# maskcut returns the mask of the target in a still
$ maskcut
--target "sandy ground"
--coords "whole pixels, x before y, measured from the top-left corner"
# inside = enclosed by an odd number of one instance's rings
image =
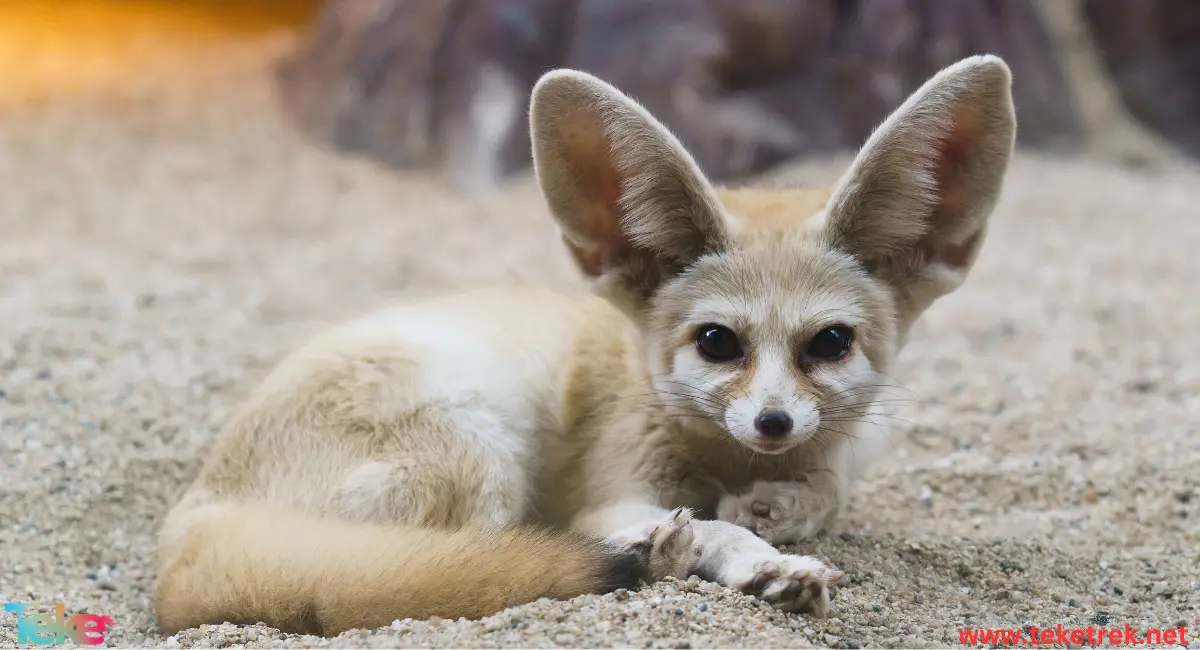
[[[152,536],[162,516],[195,474],[209,442],[233,406],[279,357],[323,325],[412,292],[490,283],[529,282],[579,288],[534,187],[526,179],[494,198],[454,198],[430,178],[398,173],[319,151],[294,136],[276,115],[261,51],[240,58],[202,57],[171,73],[146,74],[130,92],[0,113],[0,598],[113,616],[109,645],[558,646],[956,646],[959,627],[1200,627],[1200,300],[1200,174],[1171,164],[1137,170],[1022,155],[1015,163],[983,257],[965,288],[935,306],[916,331],[895,376],[918,396],[893,434],[895,449],[859,487],[837,528],[800,550],[825,555],[848,573],[836,596],[837,616],[821,621],[776,613],[751,599],[704,583],[666,583],[634,593],[519,606],[482,621],[399,622],[388,628],[328,640],[288,636],[260,627],[213,626],[164,639],[154,628]],[[800,184],[830,180],[834,165],[812,164],[781,175]],[[16,643],[13,616],[0,617],[0,645]]]

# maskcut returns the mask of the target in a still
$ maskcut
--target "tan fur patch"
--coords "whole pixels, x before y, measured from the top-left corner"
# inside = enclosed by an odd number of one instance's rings
[[[830,193],[828,188],[814,189],[799,188],[777,189],[742,188],[719,188],[718,193],[727,211],[744,224],[746,231],[745,238],[772,234],[776,236],[795,236],[800,233],[804,223],[823,210]]]

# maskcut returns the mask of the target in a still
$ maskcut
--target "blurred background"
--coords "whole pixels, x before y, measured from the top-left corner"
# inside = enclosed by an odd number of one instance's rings
[[[666,0],[60,0],[7,0],[0,4],[0,60],[6,67],[2,101],[28,103],[133,85],[152,68],[213,57],[232,44],[283,38],[290,44],[261,54],[276,57],[274,80],[278,109],[313,142],[342,152],[366,155],[393,167],[437,169],[460,187],[487,187],[529,167],[528,136],[525,120],[529,88],[543,70],[561,66],[589,70],[635,95],[679,135],[709,174],[722,180],[746,177],[801,156],[855,148],[884,116],[934,71],[962,57],[982,50],[1003,56],[1013,67],[1022,146],[1066,153],[1090,153],[1142,166],[1164,155],[1200,153],[1200,4],[1190,0]]]

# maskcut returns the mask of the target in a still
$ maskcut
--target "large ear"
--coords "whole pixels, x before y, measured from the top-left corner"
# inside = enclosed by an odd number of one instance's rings
[[[909,319],[914,318],[936,298],[957,288],[969,273],[984,239],[988,217],[997,201],[1014,144],[1016,128],[1009,67],[996,56],[974,56],[943,69],[915,92],[874,131],[831,196],[823,223],[824,235],[831,245],[858,258],[871,273],[891,283],[898,290]]]
[[[571,70],[556,70],[543,75],[532,90],[530,120],[535,173],[551,212],[558,223],[565,243],[582,271],[643,301],[656,287],[702,255],[724,249],[729,238],[727,218],[717,196],[681,143],[640,105],[609,84],[589,74]]]

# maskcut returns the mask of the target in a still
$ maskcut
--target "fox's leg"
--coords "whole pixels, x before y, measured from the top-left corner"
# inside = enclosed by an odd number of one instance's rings
[[[842,572],[814,557],[782,553],[771,544],[742,527],[723,521],[694,521],[700,553],[694,572],[704,578],[758,597],[785,611],[794,612],[809,612],[822,618],[828,612],[830,599],[829,588],[841,578]]]
[[[357,464],[346,473],[338,489],[335,507],[340,515],[356,520],[441,527],[456,527],[467,524],[500,527],[514,524],[523,517],[525,489],[524,481],[517,477],[487,471],[480,466],[464,468],[448,466],[445,459],[420,455],[378,458]],[[464,474],[467,480],[459,483]],[[461,456],[456,462],[464,462]]]
[[[576,518],[573,526],[591,533],[604,536],[616,543],[638,549],[650,555],[649,566],[660,568],[659,573],[650,577],[656,580],[669,575],[680,577],[690,573],[757,596],[786,611],[808,611],[824,617],[829,607],[829,587],[841,579],[841,572],[810,556],[787,555],[742,527],[723,521],[692,520],[687,508],[668,510],[644,501],[623,501],[587,512]],[[682,548],[684,542],[691,540],[687,548]]]
[[[502,422],[480,409],[449,413],[433,409],[427,409],[406,421],[403,428],[390,437],[389,444],[375,451],[371,459],[354,464],[341,480],[335,500],[341,514],[363,520],[442,527],[456,527],[468,524],[489,527],[505,527],[519,522],[526,513],[529,479],[520,457],[522,433],[504,428]],[[494,444],[502,438],[506,445]]]

